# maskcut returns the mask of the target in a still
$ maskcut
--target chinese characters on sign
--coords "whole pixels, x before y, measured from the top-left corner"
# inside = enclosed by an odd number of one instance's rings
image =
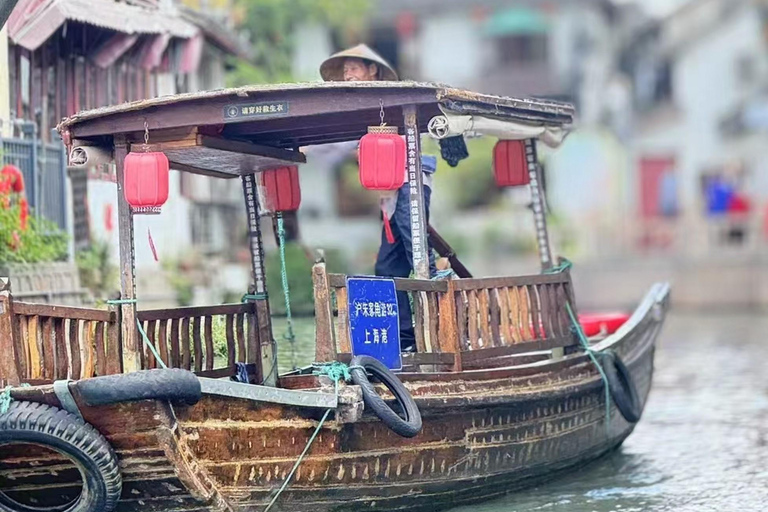
[[[224,112],[225,118],[229,119],[258,116],[288,114],[289,104],[286,100],[280,102],[268,102],[237,105],[229,105],[224,108]]]
[[[421,175],[419,143],[415,117],[409,121],[410,116],[406,116],[406,127],[405,131],[407,152],[407,170],[410,193],[412,247],[413,261],[413,267],[418,278],[429,278],[429,272],[427,253],[426,226],[422,190],[423,180]]]
[[[252,267],[254,274],[255,292],[259,294],[266,293],[266,288],[264,280],[265,273],[263,267],[263,249],[261,242],[260,227],[258,213],[258,202],[256,176],[255,174],[250,174],[242,176],[248,221],[248,226],[250,237],[250,247],[252,259]]]
[[[347,278],[349,320],[352,345],[352,351],[354,355],[366,355],[376,358],[391,369],[401,369],[398,310],[394,281],[390,279],[370,278]]]

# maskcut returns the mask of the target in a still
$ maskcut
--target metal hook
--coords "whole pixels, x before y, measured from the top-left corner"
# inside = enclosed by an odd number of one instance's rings
[[[383,101],[380,97],[379,101],[380,105],[380,118],[381,126],[385,126],[386,124],[384,120],[385,116],[383,102]]]

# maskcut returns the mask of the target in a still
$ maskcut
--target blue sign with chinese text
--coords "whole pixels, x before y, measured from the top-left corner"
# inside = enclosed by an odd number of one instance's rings
[[[390,369],[400,370],[402,366],[400,351],[398,307],[394,280],[368,277],[361,278],[350,277],[347,282],[349,321],[353,355],[366,355],[376,358]]]

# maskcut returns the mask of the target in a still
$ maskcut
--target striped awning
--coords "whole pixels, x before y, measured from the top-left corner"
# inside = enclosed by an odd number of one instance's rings
[[[8,36],[13,43],[32,51],[41,46],[65,21],[73,21],[100,27],[127,34],[165,34],[181,38],[191,38],[200,31],[195,25],[183,19],[176,9],[154,9],[107,0],[20,0],[8,21]]]

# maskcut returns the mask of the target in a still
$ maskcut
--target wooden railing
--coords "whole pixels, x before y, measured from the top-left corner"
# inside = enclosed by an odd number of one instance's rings
[[[191,307],[156,310],[144,310],[138,312],[138,318],[149,340],[156,349],[165,364],[169,367],[191,370],[199,374],[211,376],[234,375],[236,362],[253,363],[259,361],[259,342],[254,303],[233,304],[205,307]],[[142,359],[142,367],[147,369],[159,367],[153,352],[143,344]]]
[[[536,352],[549,351],[541,357],[559,357],[563,348],[576,344],[565,303],[573,300],[570,276],[567,272],[549,275],[434,281],[406,279],[395,279],[396,290],[407,292],[412,298],[417,354],[404,354],[403,361],[409,370],[420,369],[427,371],[483,368],[500,366]],[[314,268],[315,299],[317,328],[316,360],[347,359],[352,350],[348,323],[349,315],[347,303],[346,276],[335,274],[325,275],[323,265]]]
[[[118,330],[117,315],[115,311],[14,302],[10,302],[12,309],[11,319],[15,352],[19,358],[17,364],[19,379],[28,381],[66,379],[78,379],[118,373],[122,372],[120,346],[118,340]]]

